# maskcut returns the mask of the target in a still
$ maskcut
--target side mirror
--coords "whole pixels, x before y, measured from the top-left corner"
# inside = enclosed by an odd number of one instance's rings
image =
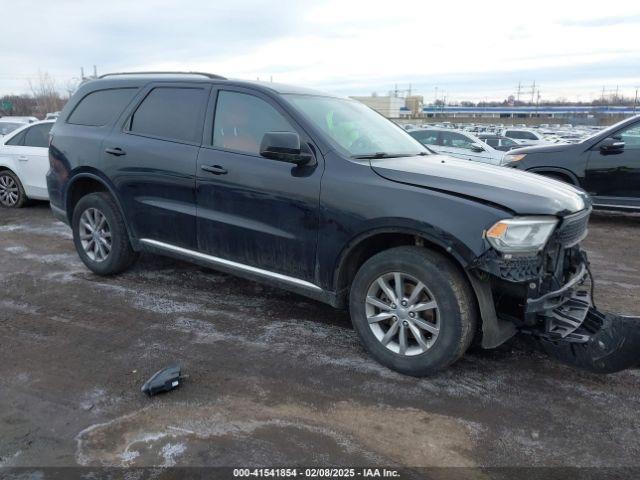
[[[478,153],[486,151],[484,150],[486,149],[482,146],[478,144],[473,144],[471,147],[471,151]]]
[[[260,147],[260,155],[266,158],[291,163],[298,165],[303,165],[311,161],[312,155],[308,153],[302,152],[301,147],[300,139],[298,134],[293,132],[268,132],[264,134]]]
[[[623,150],[625,146],[625,142],[621,140],[621,138],[612,137],[608,137],[601,141],[599,145],[599,149],[603,152],[611,153],[612,152],[619,152]]]

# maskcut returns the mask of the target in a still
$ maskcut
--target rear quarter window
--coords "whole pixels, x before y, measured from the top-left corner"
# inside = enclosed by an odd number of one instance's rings
[[[76,125],[95,126],[103,126],[111,123],[122,111],[135,95],[137,88],[115,88],[117,89],[100,90],[90,93],[83,98],[74,109],[68,118],[67,123]]]

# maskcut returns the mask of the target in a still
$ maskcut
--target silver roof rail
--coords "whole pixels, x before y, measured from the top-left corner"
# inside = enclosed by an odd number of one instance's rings
[[[138,75],[159,75],[163,74],[172,75],[170,74],[179,75],[197,75],[212,79],[227,79],[224,77],[219,75],[208,73],[200,72],[196,72],[188,71],[190,72],[176,71],[142,71],[140,72],[117,72],[104,74],[98,77],[100,79],[113,76]]]

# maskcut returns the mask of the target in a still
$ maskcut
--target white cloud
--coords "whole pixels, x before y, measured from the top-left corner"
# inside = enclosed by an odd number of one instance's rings
[[[404,89],[410,82],[428,96],[436,86],[453,98],[485,97],[502,98],[515,90],[518,80],[528,83],[536,79],[544,96],[597,96],[603,84],[612,89],[619,85],[629,93],[640,81],[640,44],[636,41],[640,19],[640,5],[637,1],[615,0],[606,4],[606,10],[616,16],[602,16],[602,3],[539,0],[535,2],[457,0],[453,2],[345,0],[260,2],[256,0],[223,4],[204,0],[188,2],[151,1],[123,2],[37,2],[33,1],[12,2],[3,12],[3,18],[15,18],[2,36],[12,38],[13,48],[4,51],[5,61],[0,76],[0,93],[23,88],[26,75],[34,75],[38,69],[49,71],[61,81],[78,74],[79,66],[97,64],[100,70],[153,69],[207,70],[233,77],[270,79],[348,94],[390,90],[397,81]],[[20,40],[11,33],[24,32],[24,25],[46,25],[24,39]]]

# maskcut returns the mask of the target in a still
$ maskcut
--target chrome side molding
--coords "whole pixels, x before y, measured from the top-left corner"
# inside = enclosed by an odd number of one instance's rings
[[[243,264],[180,247],[155,240],[143,238],[139,240],[140,243],[167,251],[175,253],[210,263],[213,266],[220,266],[243,272],[249,273],[263,277],[277,280],[311,290],[318,291],[322,291],[322,288],[310,282],[274,272]]]

